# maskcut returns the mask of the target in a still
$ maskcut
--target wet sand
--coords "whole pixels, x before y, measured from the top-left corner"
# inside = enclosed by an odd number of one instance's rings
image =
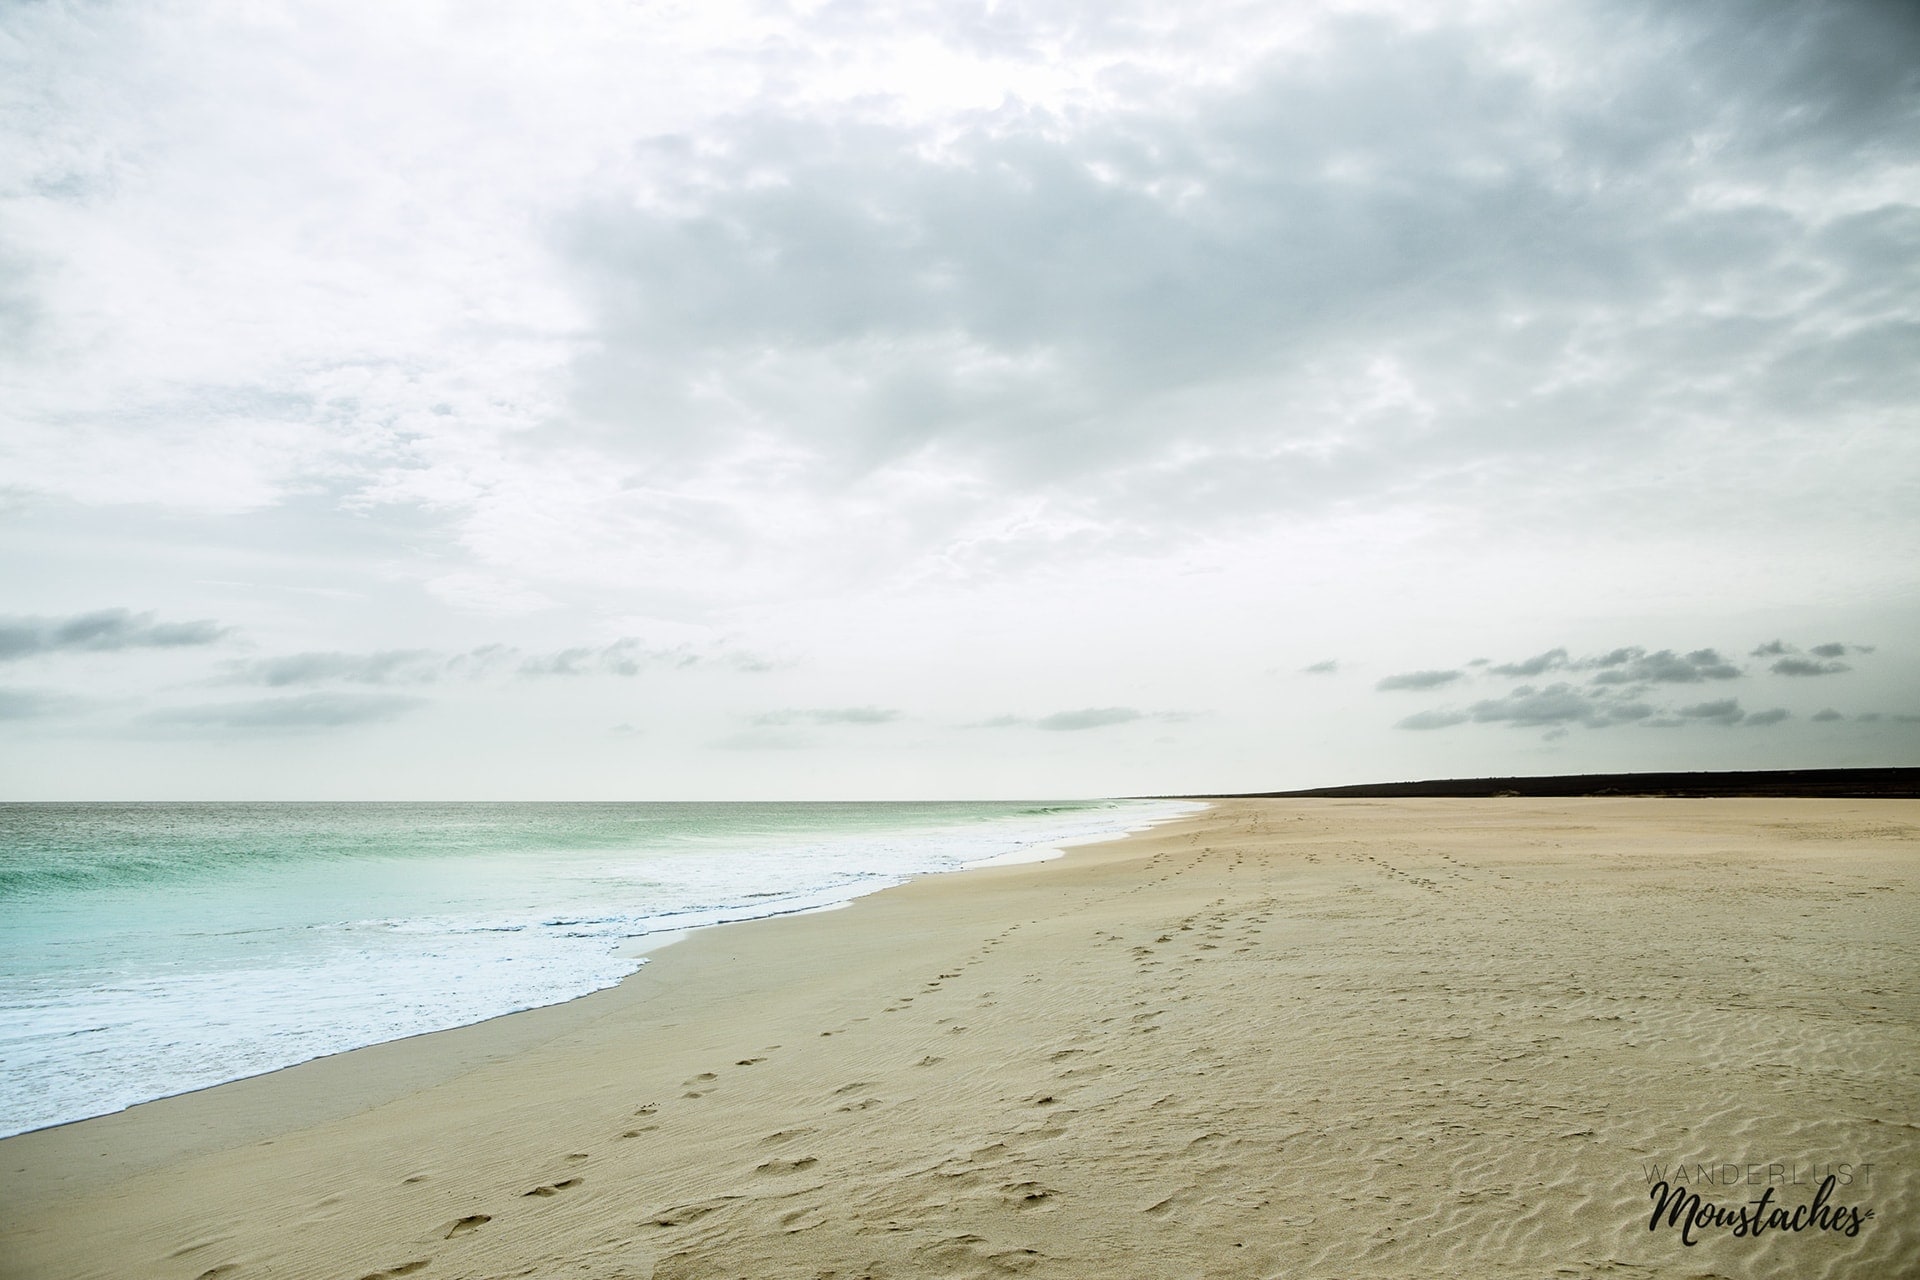
[[[926,878],[832,912],[709,929],[665,951],[618,988],[565,1005],[366,1050],[0,1143],[0,1275],[43,1277],[722,1277],[726,1276],[1895,1277],[1920,1266],[1920,802],[1851,800],[1511,799],[1246,800],[1056,861]],[[1681,1163],[1704,1206],[1807,1205],[1831,1172],[1825,1207],[1844,1227],[1735,1237],[1726,1226],[1649,1227],[1649,1184]],[[1873,1210],[1849,1236],[1846,1210]]]

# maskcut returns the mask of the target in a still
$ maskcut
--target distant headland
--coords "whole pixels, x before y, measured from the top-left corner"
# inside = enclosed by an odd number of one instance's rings
[[[1608,795],[1698,797],[1920,798],[1920,767],[1884,767],[1739,771],[1655,772],[1449,779],[1364,784],[1259,793],[1236,793],[1221,798],[1381,798],[1404,797],[1567,797]]]

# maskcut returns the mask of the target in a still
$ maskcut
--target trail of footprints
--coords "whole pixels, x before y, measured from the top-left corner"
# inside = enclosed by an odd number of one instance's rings
[[[1173,993],[1178,973],[1222,950],[1233,956],[1249,955],[1280,904],[1272,895],[1245,903],[1235,912],[1225,896],[1168,924],[1129,950],[1144,985],[1135,988],[1134,1010],[1118,1028],[1113,1017],[1095,1020],[1072,1039],[1092,1043],[1117,1030],[1129,1036],[1159,1032],[1169,1004],[1187,998]],[[1032,1179],[1009,1177],[1018,1152],[1000,1142],[981,1149],[942,1175],[970,1183],[985,1177],[982,1189],[1025,1211],[1055,1207],[1061,1193]],[[941,970],[912,991],[895,995],[879,1009],[882,1014],[906,1013],[919,1000],[951,993],[950,985],[1004,944],[1021,928],[1017,923],[984,940],[967,959]],[[780,1150],[819,1131],[803,1122],[764,1136],[760,1144],[773,1150],[752,1169],[757,1178],[780,1179],[808,1173],[821,1163],[813,1154]],[[1146,881],[1120,891],[1121,896],[1141,893],[1206,867],[1217,855],[1211,846],[1201,847],[1196,832],[1185,855],[1167,851],[1149,858]],[[1112,1069],[1084,1042],[1051,1049],[1046,1057],[1062,1087],[1088,1083]],[[645,1224],[660,1229],[680,1228],[749,1198],[737,1193],[669,1207],[651,1214]],[[854,1080],[822,1099],[830,1114],[856,1113],[886,1105],[872,1081]],[[723,1070],[700,1072],[682,1082],[679,1102],[692,1105],[724,1086]],[[476,1211],[444,1224],[436,1234],[449,1242],[490,1228],[497,1214]],[[585,1185],[585,1176],[573,1175],[539,1183],[519,1193],[518,1200],[544,1202]],[[649,1102],[637,1108],[618,1139],[634,1139],[660,1129],[661,1104]],[[779,1216],[783,1231],[794,1233],[818,1227],[827,1220],[818,1207],[804,1205]],[[366,1274],[360,1280],[386,1280],[426,1268],[433,1259],[424,1256]],[[1369,854],[1361,856],[1383,873],[1429,889],[1439,888],[1432,880],[1407,874]],[[1068,1132],[1056,1123],[1005,1134],[1009,1139],[1048,1140]],[[1064,1105],[1057,1091],[1041,1091],[1025,1101],[1038,1112],[1054,1112]],[[779,1045],[733,1061],[732,1070],[764,1064]],[[823,1037],[846,1034],[868,1018],[855,1017],[818,1033]],[[1248,866],[1246,854],[1236,850],[1219,869],[1234,874]],[[1097,928],[1092,935],[1100,945],[1128,945],[1122,935]],[[998,1002],[994,991],[974,994],[972,1007],[990,1010]],[[965,1024],[944,1017],[933,1020],[955,1036],[967,1032]],[[1167,1214],[1173,1196],[1141,1208],[1147,1214]],[[230,1265],[204,1272],[200,1280],[222,1280],[235,1269]],[[592,1155],[580,1150],[561,1157],[564,1164],[584,1165]],[[1450,878],[1475,870],[1448,857]],[[1202,1046],[1189,1053],[1217,1067],[1212,1050]],[[930,1053],[912,1065],[931,1068],[945,1059]],[[1040,1255],[1020,1249],[1018,1262],[1030,1263]],[[1319,854],[1308,851],[1306,861],[1318,862]]]
[[[962,975],[975,962],[985,958],[1020,928],[1017,924],[984,941],[969,959],[937,973],[915,992],[896,997],[882,1012],[899,1012],[912,1004],[916,995],[931,995]],[[669,1207],[655,1214],[648,1225],[666,1229],[686,1225],[742,1197],[723,1196],[713,1200]],[[836,1113],[857,1113],[885,1105],[883,1099],[873,1095],[874,1081],[856,1080],[833,1091],[831,1102]],[[805,1172],[820,1163],[815,1156],[774,1156],[755,1166],[755,1174],[775,1177]],[[495,1222],[495,1214],[476,1211],[442,1225],[436,1233],[443,1240],[454,1240],[480,1231]],[[635,1109],[631,1118],[639,1122],[617,1134],[618,1139],[635,1139],[659,1129],[660,1103],[649,1102]],[[723,1082],[719,1072],[705,1070],[682,1082],[680,1100],[690,1102],[707,1097]],[[585,1177],[573,1176],[544,1182],[520,1193],[520,1199],[547,1200],[584,1185]],[[363,1275],[359,1280],[387,1280],[421,1270],[431,1263],[431,1257],[414,1259]],[[800,1209],[784,1216],[787,1231],[805,1230],[824,1221],[816,1209]],[[776,1132],[762,1139],[763,1145],[778,1146],[817,1131],[802,1125]],[[773,1045],[756,1055],[735,1060],[733,1068],[749,1068],[763,1063],[781,1046]],[[1044,1189],[1023,1189],[1022,1204],[1040,1204],[1053,1193]],[[198,1280],[221,1280],[238,1269],[230,1263],[205,1272]],[[821,1036],[841,1035],[867,1019],[862,1016],[836,1028],[820,1031]],[[589,1152],[571,1152],[562,1158],[566,1164],[579,1164],[592,1159]],[[914,1065],[927,1068],[944,1060],[929,1054]],[[979,995],[980,1007],[994,1007],[991,991]],[[403,1186],[427,1182],[425,1174],[404,1178]],[[964,1034],[965,1025],[949,1024],[949,1033]],[[1049,1095],[1035,1105],[1051,1105],[1055,1100]]]

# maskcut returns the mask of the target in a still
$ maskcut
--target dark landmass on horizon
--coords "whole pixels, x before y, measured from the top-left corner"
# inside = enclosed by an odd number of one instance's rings
[[[1920,767],[1887,767],[1746,771],[1656,772],[1433,780],[1363,784],[1284,791],[1158,798],[1381,798],[1404,797],[1564,797],[1622,795],[1692,797],[1920,798]]]

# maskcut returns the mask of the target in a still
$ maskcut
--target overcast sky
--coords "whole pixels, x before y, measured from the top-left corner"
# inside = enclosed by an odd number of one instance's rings
[[[0,798],[832,798],[1061,796],[1261,789],[1420,777],[1629,769],[1920,765],[1920,10],[1898,3],[772,3],[16,2],[0,19]]]

